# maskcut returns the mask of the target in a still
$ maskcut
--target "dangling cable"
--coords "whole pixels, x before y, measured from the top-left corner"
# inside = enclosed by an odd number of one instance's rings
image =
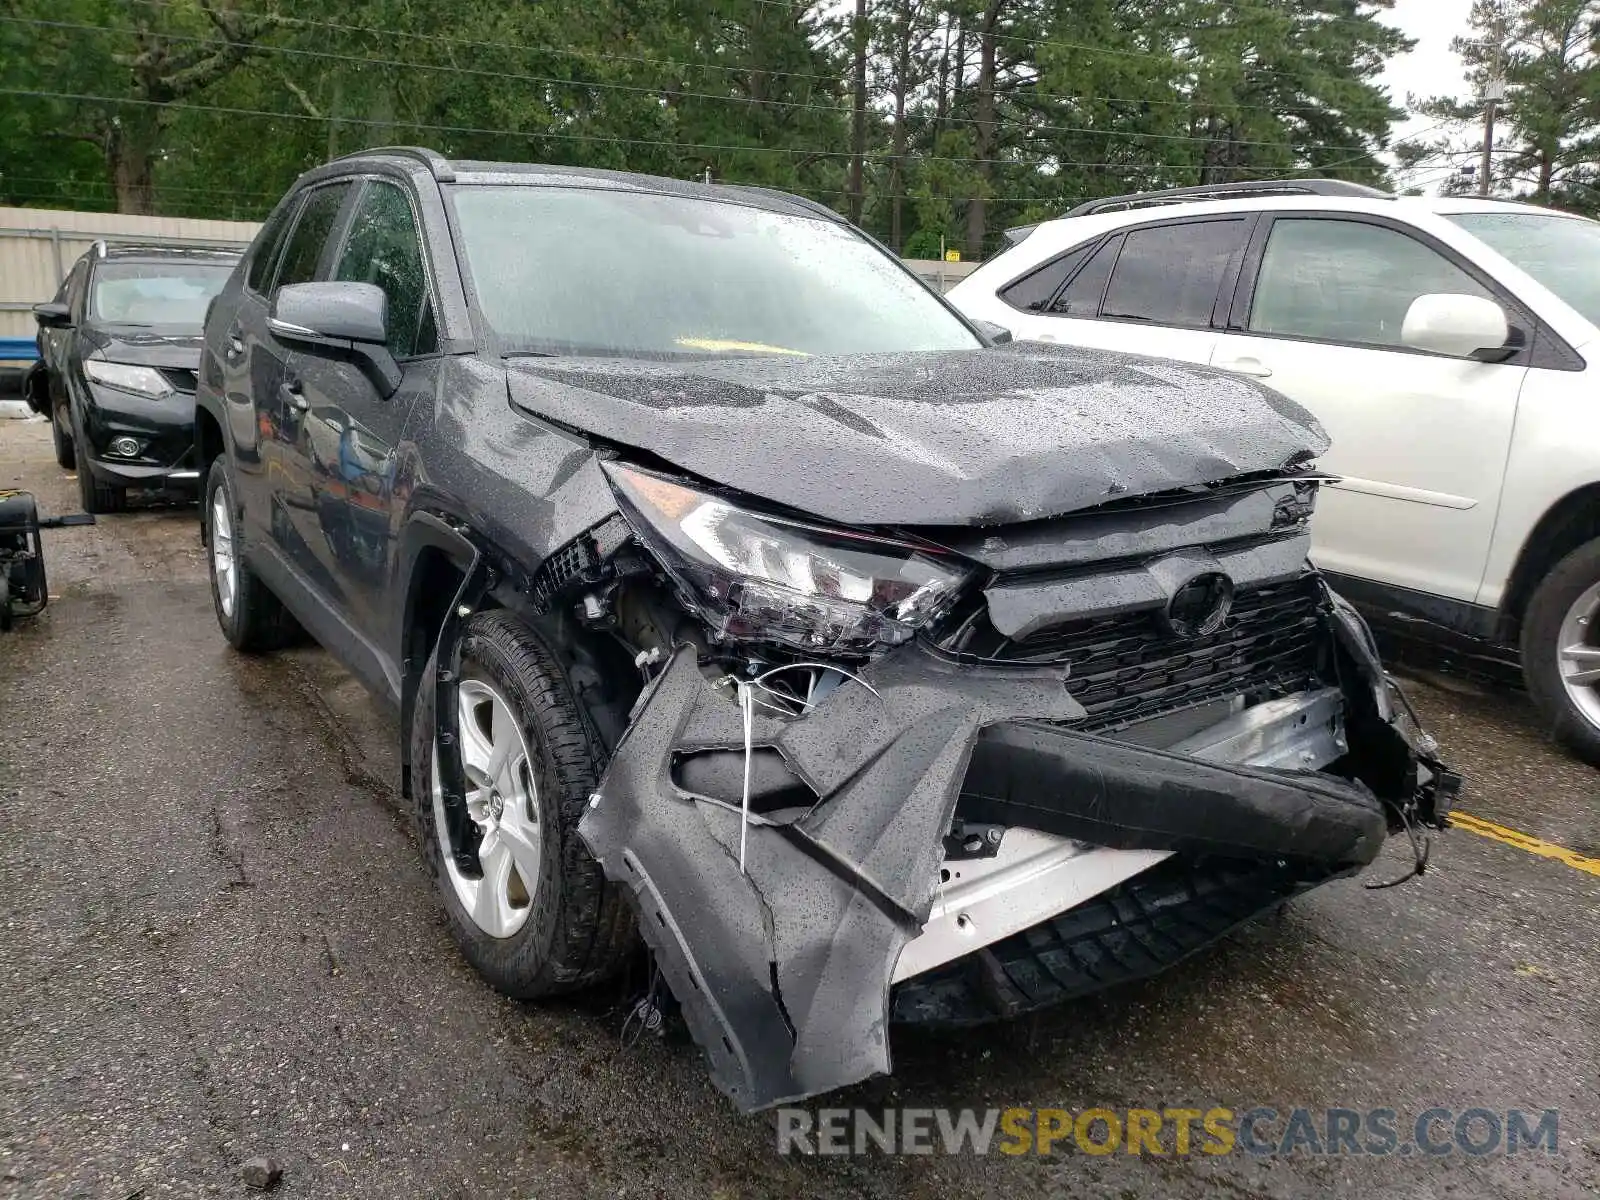
[[[1363,884],[1364,890],[1383,890],[1398,886],[1411,880],[1425,875],[1431,851],[1431,840],[1425,835],[1419,838],[1416,825],[1411,815],[1406,809],[1385,800],[1399,816],[1411,845],[1414,857],[1414,865],[1411,871],[1395,879],[1380,883]]]
[[[747,836],[749,825],[752,763],[753,755],[753,722],[755,702],[755,693],[752,686],[741,681],[737,685],[743,726],[744,758],[739,863],[741,874],[747,874],[746,865]]]

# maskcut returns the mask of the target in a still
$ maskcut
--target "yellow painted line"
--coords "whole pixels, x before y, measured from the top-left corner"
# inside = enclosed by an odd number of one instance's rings
[[[1600,860],[1582,855],[1559,845],[1513,830],[1457,810],[1451,816],[1452,826],[1527,852],[1538,856],[1555,860],[1581,871],[1600,877]]]

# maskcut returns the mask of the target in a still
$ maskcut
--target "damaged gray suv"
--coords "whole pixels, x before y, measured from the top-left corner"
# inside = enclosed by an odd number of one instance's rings
[[[399,712],[406,783],[446,917],[467,958],[499,990],[529,999],[596,984],[647,947],[722,1090],[748,1111],[888,1072],[893,1022],[960,1024],[1016,1015],[1158,971],[1278,903],[1371,864],[1391,835],[1406,833],[1422,866],[1427,827],[1443,828],[1456,785],[1386,679],[1364,625],[1305,562],[1325,437],[1309,414],[1260,385],[1204,368],[1103,353],[1010,345],[966,322],[882,249],[825,208],[779,193],[562,168],[448,161],[425,150],[373,150],[310,171],[276,209],[210,313],[197,400],[204,522],[218,622],[236,648],[262,652],[306,629]]]

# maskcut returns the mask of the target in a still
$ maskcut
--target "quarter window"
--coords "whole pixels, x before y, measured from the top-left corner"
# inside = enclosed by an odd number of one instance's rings
[[[1051,299],[1087,256],[1089,247],[1082,247],[1058,258],[1018,280],[1000,292],[1001,298],[1013,307],[1026,311],[1035,312],[1044,311]]]
[[[399,358],[435,351],[436,339],[431,319],[424,320],[429,305],[427,280],[416,223],[404,191],[388,182],[369,182],[357,206],[346,245],[334,274],[339,281],[372,283],[382,288],[386,295],[390,351]]]
[[[1351,220],[1288,218],[1274,222],[1263,258],[1248,327],[1254,332],[1380,347],[1401,347],[1404,321],[1413,301],[1426,294],[1462,294],[1494,300],[1486,288],[1435,250],[1405,233],[1383,226]]]
[[[302,207],[299,219],[286,245],[275,288],[314,280],[326,244],[348,189],[348,183],[318,188],[310,192]]]
[[[1114,268],[1101,310],[1103,317],[1201,329],[1210,325],[1216,301],[1231,259],[1242,249],[1248,223],[1241,219],[1174,224],[1131,231]]]

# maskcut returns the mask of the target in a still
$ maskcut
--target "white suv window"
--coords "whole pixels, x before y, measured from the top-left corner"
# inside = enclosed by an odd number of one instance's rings
[[[1231,259],[1242,249],[1249,227],[1244,218],[1172,224],[1130,231],[1115,265],[1101,307],[1101,315],[1110,319],[1131,320],[1175,327],[1204,328],[1211,324],[1214,308]]]
[[[1411,236],[1385,226],[1352,220],[1283,218],[1274,222],[1262,261],[1248,327],[1253,332],[1379,347],[1400,347],[1404,320],[1414,300],[1425,294],[1463,294],[1494,300],[1488,290],[1442,255]]]

